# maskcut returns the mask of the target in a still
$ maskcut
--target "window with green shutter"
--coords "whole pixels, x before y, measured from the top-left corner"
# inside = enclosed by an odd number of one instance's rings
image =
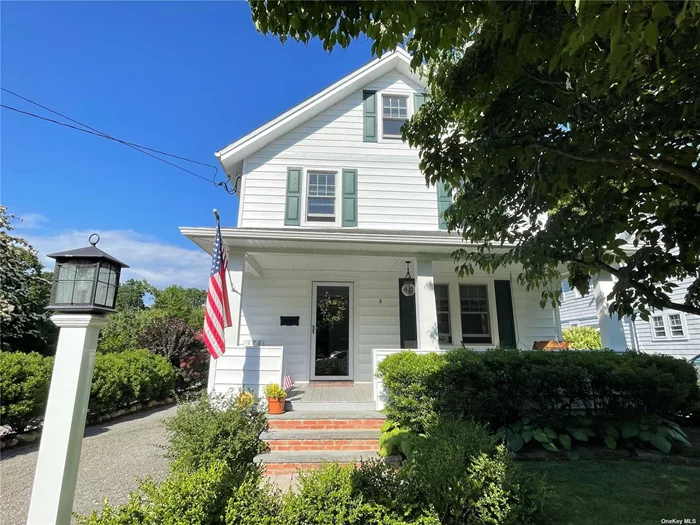
[[[418,112],[425,101],[426,97],[425,93],[414,93],[414,113]]]
[[[343,188],[342,213],[342,227],[357,227],[357,170],[353,169],[343,169],[342,173],[343,177],[342,188]]]
[[[302,168],[288,168],[285,205],[285,225],[294,226],[300,226],[300,211],[301,175]]]
[[[364,114],[363,123],[363,140],[366,142],[377,142],[377,98],[376,91],[363,91],[363,110]]]
[[[438,210],[439,228],[445,230],[446,228],[446,222],[444,217],[444,213],[446,209],[450,206],[451,202],[451,197],[447,190],[445,186],[441,181],[436,184],[438,204]]]

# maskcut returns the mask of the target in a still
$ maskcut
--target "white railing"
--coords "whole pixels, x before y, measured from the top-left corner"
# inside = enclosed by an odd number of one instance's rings
[[[264,386],[271,383],[282,384],[283,364],[283,346],[242,346],[240,347],[226,347],[225,353],[216,360],[212,359],[210,364],[208,389],[209,393],[226,394],[244,389],[249,391],[262,398]]]
[[[381,410],[384,408],[386,401],[386,395],[384,391],[382,380],[377,375],[378,366],[381,361],[390,355],[404,351],[406,349],[373,349],[372,352],[373,376],[373,391],[376,410]],[[432,352],[439,353],[445,352],[442,350],[434,350],[436,349],[424,350],[418,349],[416,350],[409,350],[418,354],[427,354]]]

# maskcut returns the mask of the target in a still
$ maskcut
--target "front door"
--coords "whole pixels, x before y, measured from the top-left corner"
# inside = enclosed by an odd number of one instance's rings
[[[353,323],[353,285],[349,283],[313,283],[312,329],[311,346],[311,379],[352,379]]]

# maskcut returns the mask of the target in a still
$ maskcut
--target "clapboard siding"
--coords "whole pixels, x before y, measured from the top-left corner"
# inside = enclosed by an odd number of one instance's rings
[[[400,344],[398,281],[406,272],[362,272],[287,270],[265,270],[264,278],[255,278],[248,274],[244,275],[240,336],[240,344],[247,345],[257,341],[261,345],[284,346],[284,365],[295,381],[308,381],[310,372],[311,338],[312,282],[352,282],[354,286],[355,343],[354,354],[354,379],[359,382],[372,382],[372,349],[398,348]],[[539,308],[540,291],[534,290],[529,292],[511,280],[518,346],[529,350],[535,340],[548,340],[556,338],[558,329],[552,307]],[[510,273],[490,275],[479,273],[469,278],[459,280],[454,273],[437,273],[434,280],[439,283],[490,283],[495,279],[510,279]],[[299,326],[280,326],[280,316],[300,316]]]
[[[700,316],[680,313],[685,319],[687,330],[687,336],[684,340],[672,339],[657,340],[653,338],[650,323],[638,317],[634,322],[634,331],[630,320],[624,320],[623,325],[628,347],[635,348],[643,352],[665,354],[688,359],[700,354]],[[594,298],[592,294],[582,297],[574,298],[573,291],[566,293],[560,309],[562,326],[568,326],[575,324],[585,325],[598,327],[598,322]],[[674,281],[678,286],[671,295],[673,302],[683,302],[688,287],[692,282],[692,280]],[[662,314],[677,313],[671,310],[664,310]]]
[[[379,98],[382,92],[408,95],[409,114],[413,113],[413,93],[424,91],[421,86],[394,70],[361,89],[268,145],[246,159],[245,165],[240,227],[284,227],[286,175],[288,166],[298,166],[307,169],[330,169],[340,173],[343,168],[357,169],[357,228],[413,230],[438,230],[436,191],[434,187],[427,187],[425,179],[418,169],[418,156],[416,151],[400,140],[385,140],[380,137],[378,143],[363,142],[363,123],[362,90],[377,90]],[[336,213],[340,213],[341,198],[336,197]],[[381,109],[381,98],[377,99],[378,109]],[[315,227],[324,227],[322,223],[315,223]]]

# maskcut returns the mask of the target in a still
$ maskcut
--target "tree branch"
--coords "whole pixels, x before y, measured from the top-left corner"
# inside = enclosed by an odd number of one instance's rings
[[[651,157],[643,157],[638,155],[624,156],[601,156],[581,155],[565,151],[557,147],[537,142],[534,146],[541,149],[555,153],[573,160],[590,163],[604,163],[618,166],[625,165],[632,165],[641,166],[677,177],[694,186],[700,190],[700,172],[680,166],[674,163],[669,161]]]
[[[670,299],[658,297],[650,287],[638,282],[628,280],[631,287],[641,292],[649,299],[654,299],[650,302],[652,307],[656,306],[695,315],[700,315],[700,308],[680,303],[673,303]],[[613,275],[619,279],[622,273],[620,270],[598,259],[591,263],[585,262],[581,259],[571,258],[571,261],[584,266],[593,267],[604,270]]]

